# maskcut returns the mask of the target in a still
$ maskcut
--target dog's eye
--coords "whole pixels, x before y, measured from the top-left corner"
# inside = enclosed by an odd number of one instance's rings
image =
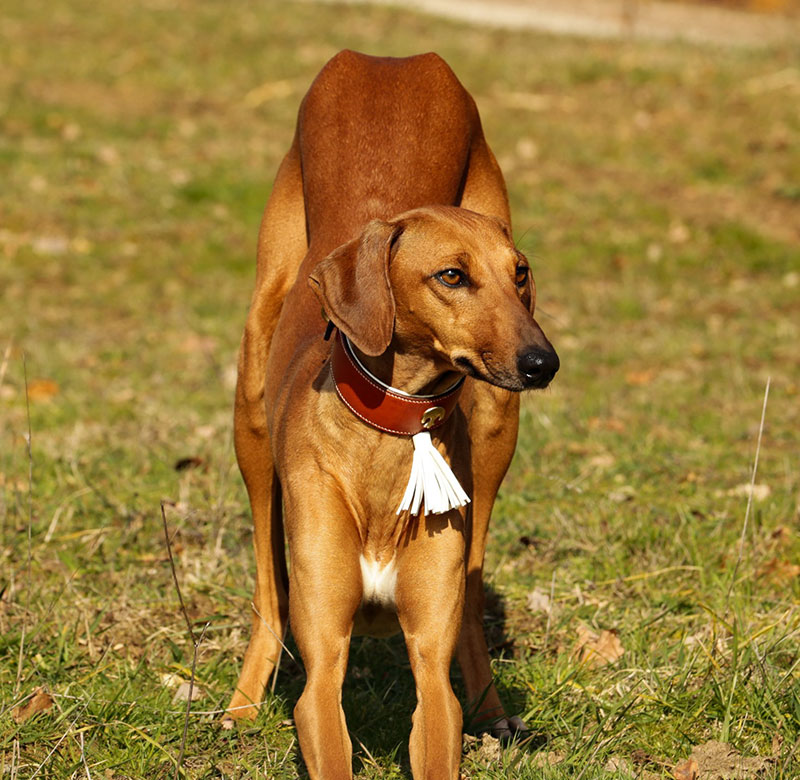
[[[524,287],[528,280],[529,272],[529,267],[521,264],[516,267],[515,278],[515,284],[520,288]]]
[[[460,270],[455,268],[451,268],[439,272],[435,276],[441,283],[448,287],[452,288],[466,286],[468,285],[468,280],[466,274]]]

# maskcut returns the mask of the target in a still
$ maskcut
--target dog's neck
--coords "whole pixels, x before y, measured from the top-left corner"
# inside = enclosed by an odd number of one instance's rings
[[[448,389],[460,378],[461,374],[445,366],[439,365],[429,357],[391,347],[380,356],[367,356],[351,342],[351,347],[360,362],[372,375],[391,387],[412,395],[436,395]]]

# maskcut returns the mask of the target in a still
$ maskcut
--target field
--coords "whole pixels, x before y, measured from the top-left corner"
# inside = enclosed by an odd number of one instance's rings
[[[486,737],[465,737],[463,778],[797,778],[800,774],[800,58],[798,49],[715,49],[631,40],[598,42],[474,28],[383,8],[170,0],[118,3],[5,1],[0,12],[0,559],[0,775],[5,778],[162,778],[306,777],[291,718],[304,678],[292,643],[257,722],[223,733],[217,722],[235,683],[248,636],[253,575],[249,510],[232,452],[231,413],[237,348],[252,287],[257,226],[302,95],[320,66],[341,47],[394,55],[437,50],[478,100],[486,132],[508,179],[517,242],[532,260],[539,293],[538,319],[559,351],[563,367],[550,390],[524,396],[519,449],[495,509],[485,575],[490,596],[487,623],[501,695],[532,729],[531,741],[505,748]],[[354,640],[344,695],[358,778],[410,778],[407,744],[415,693],[402,640]],[[162,527],[163,498],[184,601],[199,636],[195,680],[199,695],[184,719],[193,652],[175,589]]]

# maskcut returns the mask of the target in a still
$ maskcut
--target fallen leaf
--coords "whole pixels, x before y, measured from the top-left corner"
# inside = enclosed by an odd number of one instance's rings
[[[217,344],[216,340],[212,337],[191,332],[187,332],[178,346],[181,351],[188,354],[209,354],[214,352]]]
[[[650,384],[656,376],[656,372],[652,369],[646,369],[644,370],[632,371],[625,373],[625,380],[628,385],[635,386],[645,386]]]
[[[171,673],[161,673],[160,678],[161,684],[165,687],[172,688],[176,688],[183,682],[183,678],[178,674],[170,672]]]
[[[27,389],[28,397],[31,401],[37,401],[48,400],[59,394],[59,386],[55,381],[47,379],[38,379],[30,382]]]
[[[581,663],[590,668],[598,668],[614,662],[624,654],[625,650],[621,643],[615,630],[602,630],[599,635],[584,625],[579,625],[578,630],[578,638],[575,648],[575,652]]]
[[[588,465],[600,469],[608,469],[613,467],[616,462],[614,456],[608,453],[604,453],[596,455],[588,460]]]
[[[680,764],[675,766],[672,772],[672,775],[675,780],[695,780],[698,776],[698,764],[691,758]]]
[[[790,529],[785,526],[779,526],[773,530],[769,537],[771,542],[777,546],[785,547],[791,543],[792,537],[792,533]]]
[[[22,723],[26,721],[34,715],[40,712],[44,712],[52,708],[54,702],[52,698],[42,686],[35,689],[32,697],[23,704],[14,709],[13,714],[14,720],[18,723]]]
[[[549,614],[552,608],[550,597],[546,592],[537,587],[527,595],[527,607],[532,612],[543,612]]]
[[[587,423],[590,430],[605,430],[618,433],[624,433],[626,429],[625,423],[616,418],[608,418],[592,417],[588,419]]]
[[[633,500],[636,493],[635,488],[630,485],[624,485],[608,493],[608,499],[615,503],[624,503]]]
[[[788,585],[800,575],[800,565],[795,564],[783,559],[773,558],[758,570],[758,576],[764,578],[777,585]]]
[[[634,763],[638,765],[653,763],[659,763],[656,759],[640,747],[632,752],[631,757]]]
[[[631,762],[624,758],[615,756],[611,756],[606,763],[604,767],[604,772],[613,773],[618,776],[627,777],[634,777],[634,770]]]
[[[562,451],[564,448],[569,454],[578,455],[588,455],[594,451],[586,443],[575,441],[567,442],[566,445],[563,441],[557,440],[545,445],[545,450],[547,454]],[[599,421],[599,418],[590,418],[589,423],[590,428],[593,425],[593,421]]]
[[[190,683],[185,681],[178,686],[172,700],[173,703],[184,702],[189,699],[190,691]],[[191,700],[194,701],[203,698],[205,694],[204,690],[195,683],[191,688]]]
[[[183,471],[191,469],[205,468],[205,460],[197,456],[191,456],[180,459],[175,463],[174,468],[177,471]]]
[[[244,95],[243,100],[244,105],[249,108],[256,108],[266,102],[276,99],[281,99],[291,95],[294,89],[292,82],[288,80],[279,80],[264,83],[259,86],[252,89]]]

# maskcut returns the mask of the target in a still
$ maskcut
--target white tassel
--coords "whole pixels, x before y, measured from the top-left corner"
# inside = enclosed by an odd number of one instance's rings
[[[438,514],[467,504],[470,500],[448,464],[433,444],[429,432],[423,432],[413,435],[414,452],[411,473],[407,487],[397,514],[409,509],[411,516],[419,513],[420,506],[424,503],[425,514]]]

